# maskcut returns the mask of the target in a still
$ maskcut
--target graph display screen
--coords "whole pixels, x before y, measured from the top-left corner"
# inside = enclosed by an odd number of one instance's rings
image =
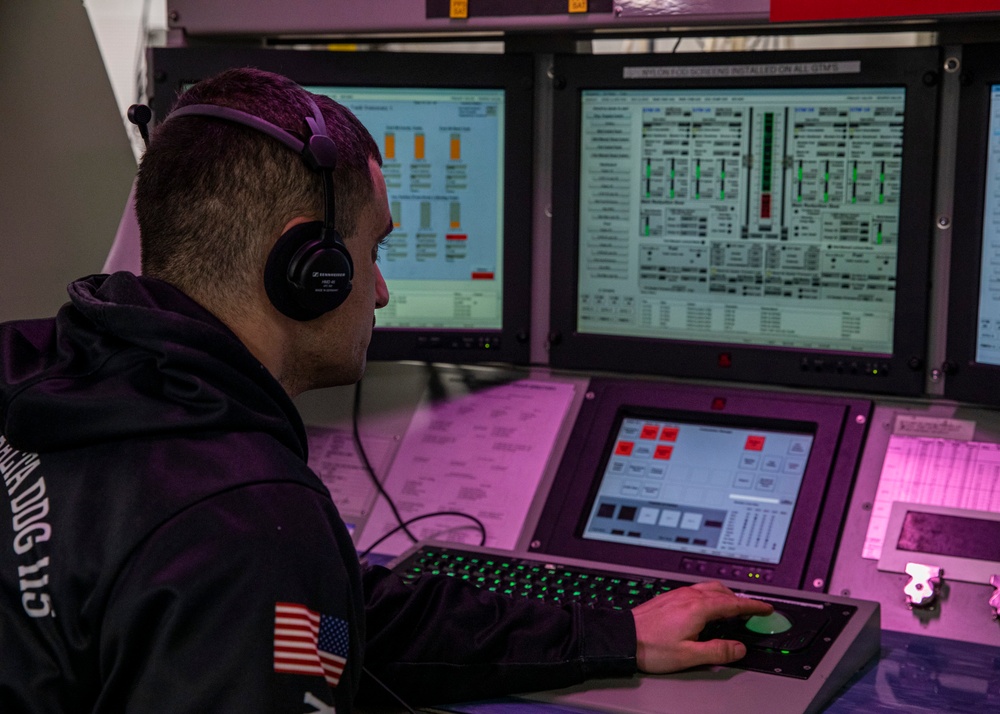
[[[351,109],[379,142],[394,228],[380,254],[380,268],[392,295],[390,303],[377,314],[379,327],[475,329],[498,330],[502,327],[503,283],[503,237],[505,92],[501,89],[345,88],[319,86],[306,89],[330,97]]]
[[[557,57],[556,78],[567,86],[556,94],[557,143],[554,169],[553,254],[561,258],[553,274],[551,359],[556,366],[637,371],[654,374],[911,393],[922,393],[927,314],[927,286],[937,89],[924,79],[937,64],[937,49],[900,52],[774,53],[717,56]],[[575,279],[556,281],[570,267]]]

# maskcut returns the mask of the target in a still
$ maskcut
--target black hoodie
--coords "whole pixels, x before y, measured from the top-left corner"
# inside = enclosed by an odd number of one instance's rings
[[[362,663],[399,694],[416,702],[441,702],[568,685],[593,676],[634,673],[635,633],[629,613],[556,608],[481,593],[449,579],[428,579],[410,588],[381,568],[363,568],[327,490],[306,464],[307,446],[302,420],[282,387],[223,324],[185,295],[163,282],[121,273],[84,279],[69,286],[70,302],[52,319],[0,324],[0,656],[0,712],[286,712],[351,711],[356,695],[383,695],[361,671]]]

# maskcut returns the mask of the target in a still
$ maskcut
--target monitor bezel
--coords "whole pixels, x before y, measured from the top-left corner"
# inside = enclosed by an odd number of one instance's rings
[[[652,381],[596,378],[591,381],[530,542],[530,550],[541,553],[662,570],[719,576],[719,568],[737,569],[750,579],[763,572],[769,584],[822,591],[829,576],[872,406],[869,400],[757,391],[733,386],[677,384]],[[622,411],[646,414],[657,419],[746,428],[752,424],[761,428],[812,434],[814,439],[781,559],[775,564],[584,538],[582,532],[603,475],[606,456]]]
[[[387,328],[376,325],[368,352],[368,360],[409,360],[422,362],[527,364],[530,360],[531,270],[531,212],[524,208],[531,205],[533,190],[533,151],[534,61],[530,55],[409,52],[353,52],[304,49],[196,46],[188,47],[150,48],[148,55],[149,94],[154,120],[166,116],[182,88],[230,67],[250,66],[282,74],[303,86],[360,86],[418,88],[505,89],[505,117],[503,239],[503,300],[501,329],[473,330],[422,328]]]
[[[933,195],[939,76],[939,48],[920,48],[665,55],[556,56],[554,68],[556,86],[554,120],[559,129],[554,140],[552,250],[553,259],[549,355],[553,367],[847,390],[915,396],[924,392],[929,312],[929,269],[933,232]],[[904,175],[900,207],[900,235],[909,245],[899,252],[892,356],[831,351],[617,336],[577,331],[577,303],[580,157],[581,91],[588,89],[712,89],[880,87],[905,86]],[[625,79],[625,67],[664,67],[770,65],[796,62],[808,71],[794,76],[713,77],[709,71],[691,79]],[[859,73],[809,74],[808,68],[834,62],[860,62]]]
[[[1000,84],[1000,69],[995,60],[1000,44],[964,45],[962,53],[958,124],[961,134],[956,146],[955,174],[947,319],[946,355],[943,366],[945,396],[956,400],[993,406],[1000,405],[1000,366],[976,361],[983,238],[983,217],[987,176],[990,98],[992,86]]]

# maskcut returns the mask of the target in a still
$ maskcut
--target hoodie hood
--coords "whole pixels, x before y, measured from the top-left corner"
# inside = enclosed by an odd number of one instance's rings
[[[225,325],[185,294],[165,282],[124,273],[87,277],[68,286],[70,300],[54,318],[0,324],[0,432],[19,450],[40,453],[114,440],[224,431],[265,431],[306,459],[305,431],[295,406],[281,386]]]

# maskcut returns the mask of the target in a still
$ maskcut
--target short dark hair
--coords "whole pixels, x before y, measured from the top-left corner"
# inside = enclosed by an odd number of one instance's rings
[[[228,299],[249,295],[257,274],[262,274],[268,252],[282,227],[295,216],[323,217],[322,177],[286,146],[261,132],[228,121],[198,116],[169,121],[169,116],[153,130],[139,169],[135,195],[135,207],[140,229],[143,273],[172,283],[183,289]],[[334,175],[337,229],[347,242],[355,233],[360,214],[375,194],[368,160],[382,161],[379,148],[361,122],[346,108],[326,97],[310,94],[284,76],[251,68],[230,69],[192,86],[179,97],[174,107],[206,103],[238,109],[270,122],[301,138],[308,134],[305,117],[312,116],[308,96],[320,107],[339,155]]]

